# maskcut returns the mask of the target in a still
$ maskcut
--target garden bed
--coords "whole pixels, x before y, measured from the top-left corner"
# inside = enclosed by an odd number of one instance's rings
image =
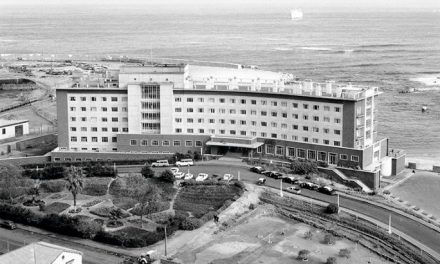
[[[112,178],[106,178],[93,177],[89,178],[85,178],[84,183],[84,187],[81,193],[86,195],[95,196],[101,196],[106,194],[107,192],[108,186],[112,180]]]
[[[59,202],[55,202],[50,204],[46,206],[45,205],[44,211],[45,213],[50,214],[59,214],[65,210],[70,207],[70,205],[66,203]]]

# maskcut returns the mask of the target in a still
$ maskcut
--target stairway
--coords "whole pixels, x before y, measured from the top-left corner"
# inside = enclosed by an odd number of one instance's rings
[[[372,190],[361,181],[357,179],[353,179],[349,178],[343,173],[336,168],[334,168],[330,169],[342,179],[342,180],[347,181],[353,182],[361,188],[364,192],[369,193],[373,192]]]

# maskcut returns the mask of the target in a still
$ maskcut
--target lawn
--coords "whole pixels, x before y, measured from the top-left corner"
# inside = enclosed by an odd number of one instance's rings
[[[91,177],[89,178],[85,178],[84,183],[84,187],[81,193],[86,195],[97,196],[101,196],[106,194],[107,192],[108,186],[109,184],[112,180],[112,178],[104,177]]]
[[[59,202],[55,202],[50,204],[46,206],[45,207],[44,212],[48,214],[58,214],[62,212],[68,208],[70,207],[70,205],[66,203]]]

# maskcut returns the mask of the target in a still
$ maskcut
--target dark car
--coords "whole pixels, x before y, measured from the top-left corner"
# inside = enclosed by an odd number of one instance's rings
[[[288,177],[283,177],[282,180],[284,182],[294,184],[298,182],[297,178],[296,180],[295,177],[291,176],[286,176]]]
[[[322,186],[324,187],[320,187],[316,190],[319,192],[329,195],[336,195],[336,191],[332,188],[328,186]]]
[[[310,182],[302,182],[299,186],[302,188],[313,190],[317,190],[319,187],[318,185]]]
[[[2,227],[12,230],[17,228],[15,224],[16,223],[14,223],[11,221],[3,221],[1,224]]]
[[[262,167],[258,166],[254,167],[251,167],[250,170],[252,172],[258,173],[260,174],[265,171]]]
[[[285,176],[281,173],[279,172],[272,172],[272,176],[270,176],[276,179],[281,179]]]

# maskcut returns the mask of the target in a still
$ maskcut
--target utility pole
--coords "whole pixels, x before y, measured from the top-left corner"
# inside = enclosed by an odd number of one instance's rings
[[[167,232],[166,225],[164,226],[165,238],[165,256],[167,259]]]
[[[338,215],[340,211],[340,204],[339,193],[337,193],[337,211]]]
[[[283,197],[283,189],[282,182],[283,182],[281,178],[280,181],[280,197]]]
[[[392,233],[391,224],[391,213],[389,216],[389,221],[388,232],[391,236]]]
[[[238,171],[238,181],[240,181],[240,171]]]

